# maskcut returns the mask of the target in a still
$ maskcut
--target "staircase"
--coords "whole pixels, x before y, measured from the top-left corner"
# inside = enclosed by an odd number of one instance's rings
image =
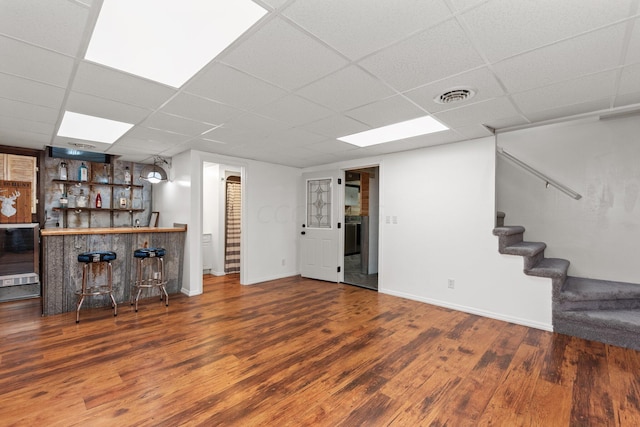
[[[544,257],[545,243],[523,241],[525,228],[520,226],[506,226],[499,222],[497,227],[493,230],[493,234],[499,237],[499,252],[503,254],[523,256],[524,260],[524,273],[528,275],[548,278],[552,279],[552,319],[554,332],[560,333],[623,347],[640,350],[640,285],[627,283],[572,277],[567,275],[569,261],[562,259]]]

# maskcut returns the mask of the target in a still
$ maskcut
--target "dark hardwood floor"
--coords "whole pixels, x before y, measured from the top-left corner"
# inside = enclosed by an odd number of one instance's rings
[[[533,329],[406,300],[355,287],[295,278],[242,287],[234,275],[221,278],[207,276],[203,296],[171,295],[169,308],[154,298],[142,301],[138,314],[124,304],[115,318],[110,308],[83,310],[76,326],[74,312],[41,318],[38,299],[0,304],[0,425],[49,426],[174,426],[178,425],[233,426],[573,426],[640,426],[640,356],[638,352]]]

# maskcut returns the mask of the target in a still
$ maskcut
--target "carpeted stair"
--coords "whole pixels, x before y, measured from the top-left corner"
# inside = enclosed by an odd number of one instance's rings
[[[552,318],[554,331],[556,332],[624,347],[640,350],[640,285],[628,283],[572,277],[567,275],[569,261],[562,259],[544,257],[545,243],[539,242],[527,242],[523,240],[525,229],[520,226],[497,226],[492,233],[499,237],[499,252],[503,254],[518,255],[524,257],[524,273],[528,275],[552,278],[553,312]]]

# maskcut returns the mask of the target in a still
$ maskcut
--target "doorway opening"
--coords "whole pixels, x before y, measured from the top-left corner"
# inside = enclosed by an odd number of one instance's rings
[[[240,272],[240,252],[241,230],[241,178],[238,176],[229,176],[226,181],[225,190],[225,253],[224,270],[227,274]]]
[[[378,241],[379,219],[379,166],[356,169],[345,171],[345,181],[344,208],[345,216],[344,239],[344,283],[355,285],[374,290],[378,290]]]
[[[212,274],[216,276],[240,273],[241,267],[240,245],[241,241],[241,176],[242,168],[238,166],[233,166],[215,163],[203,162],[203,191],[202,198],[203,202],[202,225],[202,264],[203,274]]]

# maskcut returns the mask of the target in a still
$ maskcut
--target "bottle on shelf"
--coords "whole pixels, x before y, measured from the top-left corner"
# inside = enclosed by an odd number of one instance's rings
[[[98,193],[95,200],[95,207],[98,208],[102,208],[102,202],[101,195],[102,194]]]
[[[62,180],[67,180],[68,178],[68,174],[67,163],[65,162],[61,162],[59,168],[59,179]]]
[[[87,207],[87,197],[84,193],[84,189],[80,189],[79,193],[76,197],[76,207],[80,208],[84,208]]]
[[[78,175],[78,180],[82,182],[84,182],[88,181],[88,169],[84,162],[83,162],[79,168]]]
[[[132,184],[131,183],[131,173],[129,167],[127,167],[129,166],[125,167],[124,178],[124,183],[128,185]]]

